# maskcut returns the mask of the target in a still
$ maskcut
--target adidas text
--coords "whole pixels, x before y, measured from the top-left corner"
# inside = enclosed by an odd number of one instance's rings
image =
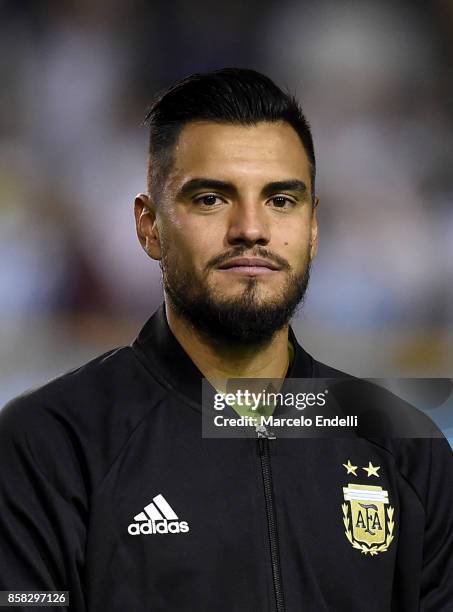
[[[138,523],[131,523],[128,527],[128,533],[131,535],[138,535],[142,534],[147,535],[156,534],[179,533],[186,533],[190,530],[187,521],[162,521],[156,522],[149,520]]]

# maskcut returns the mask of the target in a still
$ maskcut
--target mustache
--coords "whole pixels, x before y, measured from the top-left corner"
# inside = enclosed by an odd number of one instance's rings
[[[250,251],[245,247],[241,247],[216,256],[209,260],[205,267],[205,272],[208,268],[217,267],[226,263],[230,260],[239,257],[258,257],[269,260],[271,262],[278,265],[283,270],[290,270],[290,265],[286,260],[278,255],[262,247],[257,247]]]

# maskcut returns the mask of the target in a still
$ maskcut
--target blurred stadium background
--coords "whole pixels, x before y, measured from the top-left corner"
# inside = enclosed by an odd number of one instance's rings
[[[188,73],[232,65],[259,69],[299,96],[313,128],[318,164],[318,193],[320,197],[320,246],[305,307],[293,325],[302,344],[322,361],[357,375],[372,377],[453,377],[453,173],[452,166],[453,104],[452,70],[453,48],[453,4],[452,0],[345,1],[257,0],[221,2],[84,0],[75,2],[0,1],[0,322],[0,404],[27,388],[40,383],[116,345],[129,342],[162,299],[158,267],[139,249],[134,230],[132,204],[135,194],[145,189],[147,132],[141,123],[152,95]],[[449,436],[453,438],[453,422],[441,424]]]

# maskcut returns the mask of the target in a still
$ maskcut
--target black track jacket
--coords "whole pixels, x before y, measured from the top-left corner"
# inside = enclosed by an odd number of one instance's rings
[[[10,402],[0,413],[0,590],[70,590],[70,611],[149,612],[171,611],[224,612],[320,612],[453,611],[453,463],[451,450],[445,439],[390,439],[378,442],[364,438],[308,439],[206,439],[201,437],[201,374],[172,335],[162,306],[149,320],[132,346],[117,349]],[[298,344],[291,331],[296,353],[288,377],[337,377],[343,374],[314,360]],[[353,496],[370,485],[389,494],[383,513],[376,519],[371,503],[360,505],[345,501],[344,488]],[[354,537],[352,523],[359,529],[377,530],[384,521],[386,538],[370,555]],[[369,476],[363,468],[379,465],[379,477]],[[357,466],[356,474],[347,472],[346,465]],[[364,524],[372,516],[373,524]]]

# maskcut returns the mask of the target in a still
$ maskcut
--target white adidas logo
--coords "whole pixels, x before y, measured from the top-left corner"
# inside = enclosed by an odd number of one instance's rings
[[[154,534],[185,533],[189,531],[189,527],[187,521],[179,521],[178,517],[172,508],[161,494],[153,497],[153,501],[145,507],[143,511],[134,516],[135,523],[131,523],[128,527],[128,533],[131,535],[138,535],[142,534],[147,535]]]

